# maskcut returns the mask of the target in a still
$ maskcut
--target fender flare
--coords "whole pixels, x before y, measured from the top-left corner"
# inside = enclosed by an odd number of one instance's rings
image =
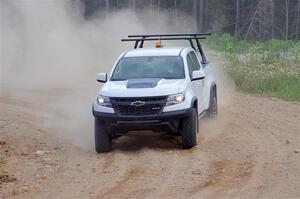
[[[217,86],[215,82],[212,82],[211,86],[210,87],[210,98],[213,90],[214,89],[216,89],[216,93],[217,91]]]
[[[198,121],[199,117],[198,108],[198,103],[196,103],[197,109],[197,119],[198,117],[197,122],[197,133],[199,133],[199,126],[198,123],[199,125]],[[194,104],[197,100],[196,96],[194,96],[191,101],[191,109],[194,105]]]
[[[197,99],[196,96],[194,96],[191,101],[191,107],[193,107],[194,102],[198,100]]]

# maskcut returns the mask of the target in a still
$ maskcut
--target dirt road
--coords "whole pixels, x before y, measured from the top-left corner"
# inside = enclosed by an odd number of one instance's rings
[[[182,150],[178,139],[172,138],[166,135],[155,135],[123,137],[114,142],[114,151],[107,154],[96,154],[91,146],[87,149],[80,148],[67,141],[56,136],[62,129],[46,128],[40,115],[42,106],[29,100],[2,96],[0,100],[0,173],[0,198],[233,198],[300,198],[300,105],[296,103],[290,103],[269,99],[252,97],[241,94],[234,94],[230,103],[220,107],[220,115],[217,121],[200,121],[200,127],[201,131],[198,137],[199,145],[191,150]],[[60,117],[63,123],[63,118],[56,109],[47,112],[48,117]],[[90,134],[93,132],[82,132]]]

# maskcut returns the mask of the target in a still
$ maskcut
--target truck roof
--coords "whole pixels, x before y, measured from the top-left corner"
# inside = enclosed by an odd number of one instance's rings
[[[153,47],[151,48],[140,48],[134,49],[127,51],[124,55],[124,57],[129,57],[146,56],[179,56],[181,51],[185,48],[188,48],[186,47],[161,47],[157,48]]]

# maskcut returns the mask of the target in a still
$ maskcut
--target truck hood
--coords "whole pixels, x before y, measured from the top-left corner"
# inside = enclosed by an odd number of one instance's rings
[[[175,94],[179,93],[180,87],[184,82],[186,80],[182,79],[170,79],[146,78],[144,79],[133,79],[122,81],[109,81],[100,89],[99,94],[104,96],[115,97],[136,97],[157,96],[163,96],[168,95]]]

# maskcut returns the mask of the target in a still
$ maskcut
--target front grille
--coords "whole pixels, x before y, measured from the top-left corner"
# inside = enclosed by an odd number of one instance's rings
[[[141,97],[121,98],[110,98],[113,107],[116,113],[120,115],[154,115],[160,113],[165,105],[166,101],[166,97],[164,96],[162,97]]]

